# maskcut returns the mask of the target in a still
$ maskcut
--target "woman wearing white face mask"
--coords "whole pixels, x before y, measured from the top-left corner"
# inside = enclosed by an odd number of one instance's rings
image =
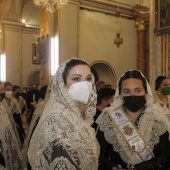
[[[52,169],[86,170],[96,170],[98,166],[99,146],[95,136],[94,130],[90,127],[92,123],[92,119],[95,113],[96,99],[96,94],[94,84],[94,79],[89,67],[86,62],[78,59],[71,59],[71,60],[64,62],[59,68],[54,78],[51,91],[51,95],[39,122],[34,132],[29,146],[28,155],[29,161],[33,169],[40,170],[38,169],[54,170]]]
[[[21,120],[20,113],[21,115],[21,110],[20,106],[18,102],[15,98],[12,97],[12,91],[13,87],[11,83],[9,82],[5,82],[3,83],[4,85],[5,97],[2,102],[7,112],[13,128],[19,144],[20,148],[22,147],[22,143],[24,142],[24,138],[25,136],[24,131]]]

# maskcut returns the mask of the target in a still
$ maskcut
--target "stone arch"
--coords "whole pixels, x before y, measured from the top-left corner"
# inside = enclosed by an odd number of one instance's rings
[[[107,84],[111,84],[114,89],[116,88],[116,83],[117,81],[116,74],[112,66],[108,63],[104,61],[96,61],[91,64],[90,65],[92,71],[95,77],[95,80],[96,82],[100,80],[104,81]]]
[[[27,78],[27,87],[30,87],[32,83],[33,84],[37,84],[39,87],[40,70],[36,69],[38,70],[32,70],[34,71],[30,72]]]

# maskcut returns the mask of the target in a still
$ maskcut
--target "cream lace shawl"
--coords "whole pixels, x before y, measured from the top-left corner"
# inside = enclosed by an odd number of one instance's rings
[[[155,107],[159,108],[159,110],[162,110],[163,115],[162,115],[166,120],[168,118],[170,122],[170,95],[167,95],[168,102],[169,106],[169,108],[163,104],[163,103],[160,99],[158,95],[159,92],[157,91],[155,91],[154,98],[154,103]]]
[[[89,126],[92,124],[93,120],[92,120],[96,110],[95,108],[96,104],[96,96],[94,84],[90,103],[81,110],[83,111],[80,112],[68,94],[67,90],[63,81],[62,74],[68,61],[61,65],[53,79],[52,90],[50,98],[47,104],[39,122],[36,128],[32,137],[28,151],[28,155],[29,161],[33,169],[51,169],[66,169],[73,170],[77,169],[86,170],[95,170],[98,168],[99,146],[95,136],[95,131]],[[67,152],[68,156],[61,156],[55,157],[53,161],[51,161],[52,146],[53,144],[56,146],[61,146]]]
[[[101,115],[97,120],[100,130],[104,132],[104,135],[107,142],[113,145],[113,149],[120,154],[120,156],[124,162],[125,162],[129,165],[134,165],[140,163],[140,161],[136,158],[136,154],[134,152],[125,141],[123,137],[120,133],[118,129],[113,122],[110,117],[110,113],[120,108],[122,108],[123,102],[119,94],[119,91],[117,87],[114,102],[112,103],[110,108],[105,109]],[[159,143],[159,137],[167,131],[168,131],[170,135],[170,128],[166,125],[164,120],[161,120],[161,117],[159,116],[160,112],[156,109],[158,108],[153,107],[153,98],[150,86],[149,85],[147,81],[147,89],[148,93],[145,96],[147,102],[146,104],[146,108],[144,113],[140,118],[138,128],[138,130],[146,144],[153,151],[155,145]]]
[[[1,125],[0,132],[1,148],[2,154],[5,160],[5,162],[6,170],[23,170],[22,161],[22,157],[20,148],[15,135],[8,117],[8,115],[1,101],[0,103],[0,119]]]
[[[8,104],[4,98],[2,101],[2,103],[5,108],[6,111],[9,117],[10,122],[14,131],[16,137],[20,148],[21,150],[22,146],[21,141],[17,130],[17,126],[18,126],[13,117],[14,113],[21,114],[21,110],[20,106],[18,102],[15,98],[11,97],[10,104]]]
[[[45,104],[46,106],[48,100],[49,100],[51,89],[51,82],[48,86],[44,100],[42,100],[39,102],[38,103],[34,112],[33,115],[28,131],[28,132],[24,141],[22,152],[23,154],[23,161],[25,166],[27,166],[27,152],[29,144],[31,137],[31,136],[36,125],[38,120],[41,116],[45,107]]]

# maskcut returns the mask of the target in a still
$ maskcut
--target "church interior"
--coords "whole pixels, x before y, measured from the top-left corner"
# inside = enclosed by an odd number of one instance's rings
[[[64,61],[71,58],[79,58],[85,60],[91,67],[97,81],[101,80],[115,88],[117,81],[126,70],[138,69],[146,76],[151,84],[158,75],[164,75],[169,77],[170,57],[170,40],[169,31],[170,33],[169,13],[170,9],[168,1],[148,0],[66,0],[64,5],[51,7],[43,5],[37,5],[39,0],[0,0],[0,81],[9,81],[13,84],[17,84],[21,87],[28,87],[32,84],[37,84],[41,87],[48,84],[60,64]]]

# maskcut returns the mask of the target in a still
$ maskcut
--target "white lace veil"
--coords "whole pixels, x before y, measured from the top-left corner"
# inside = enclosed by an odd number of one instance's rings
[[[0,134],[0,138],[1,146],[0,148],[2,153],[5,160],[5,164],[6,168],[4,169],[11,170],[15,170],[24,169],[22,163],[22,154],[20,148],[13,130],[7,113],[1,101],[0,103],[0,119],[1,123]],[[1,166],[0,168],[1,170]]]
[[[118,82],[117,81],[117,86],[115,94],[113,103],[111,104],[110,108],[103,109],[105,110],[102,112],[107,111],[109,112],[110,110],[112,111],[122,106],[123,106],[123,101],[119,93],[120,93],[119,90],[119,85],[118,85],[121,78],[120,78]],[[142,73],[138,70],[136,70],[140,72],[143,77],[146,81],[146,85],[147,93],[145,96],[146,100],[146,106],[147,104],[146,111],[145,113],[148,113],[152,111],[153,101],[153,97],[151,88],[147,80]],[[97,122],[99,125],[102,118],[103,112],[100,117],[99,115],[99,117],[96,122]],[[124,76],[126,72],[121,76],[122,77]],[[131,71],[133,70],[128,70]]]
[[[146,112],[150,112],[152,110],[150,110],[153,104],[153,97],[151,88],[147,80],[142,73],[138,70],[136,71],[140,72],[143,77],[146,81],[146,84],[147,94],[145,95],[146,99],[146,106],[147,104]],[[117,83],[117,86],[115,96],[114,101],[111,106],[113,110],[114,109],[115,109],[124,104],[122,103],[123,101],[120,96],[119,93],[120,93],[119,90],[119,86],[118,86],[120,79]],[[121,76],[122,78],[125,74],[125,73]],[[131,71],[133,70],[128,70]]]
[[[136,159],[136,155],[129,149],[129,145],[127,145],[123,137],[116,126],[115,125],[110,117],[110,113],[111,113],[117,109],[123,107],[123,100],[119,93],[119,85],[120,79],[117,84],[117,87],[114,100],[110,107],[103,110],[102,114],[101,114],[97,120],[100,130],[104,132],[104,135],[107,142],[113,145],[115,151],[119,153],[121,158],[128,164],[135,164],[140,163],[138,159]],[[151,89],[149,84],[145,77],[141,74],[146,81],[146,85],[145,90],[146,88],[147,92],[145,95],[146,101],[146,107],[144,113],[140,118],[139,124],[138,125],[138,129],[141,135],[142,136],[143,136],[146,143],[150,148],[153,152],[154,147],[158,142],[159,144],[159,137],[167,131],[169,131],[170,132],[168,128],[165,124],[165,122],[159,114],[161,114],[159,111],[154,109],[153,106],[153,98]],[[162,128],[156,128],[160,126]],[[155,138],[152,137],[154,136]]]
[[[62,104],[67,108],[71,109],[72,110],[76,113],[77,113],[81,114],[76,116],[80,116],[84,115],[85,117],[85,122],[89,124],[90,126],[93,122],[93,118],[96,112],[96,106],[97,98],[96,91],[94,83],[94,75],[93,77],[91,99],[90,103],[87,104],[89,105],[86,105],[85,109],[82,110],[82,113],[79,112],[77,107],[75,107],[75,103],[74,102],[69,95],[64,82],[63,79],[63,73],[65,69],[67,63],[72,60],[72,59],[61,64],[53,79],[53,81],[51,89],[51,95],[49,103],[52,102],[52,103],[57,101]],[[75,60],[79,60],[81,59],[77,59],[73,58]]]
[[[70,124],[72,124],[76,130],[78,130],[81,135],[92,149],[93,151],[90,155],[95,157],[96,166],[98,161],[97,161],[99,153],[99,149],[97,139],[96,141],[94,129],[93,130],[90,126],[93,122],[93,116],[95,115],[96,111],[96,101],[97,97],[95,88],[94,83],[94,77],[93,77],[91,98],[88,104],[87,105],[83,105],[83,109],[79,110],[75,105],[75,103],[71,98],[68,93],[68,90],[65,85],[63,78],[63,73],[65,69],[67,63],[73,59],[71,59],[61,64],[55,75],[53,79],[51,90],[51,94],[49,99],[46,105],[42,115],[31,139],[30,144],[28,151],[28,155],[29,161],[33,167],[38,166],[39,164],[39,156],[41,152],[45,149],[46,145],[41,144],[41,150],[39,147],[39,140],[42,140],[41,136],[45,135],[41,133],[42,128],[47,128],[48,131],[48,129],[44,124],[47,120],[50,121],[51,116],[59,115],[69,120]],[[81,138],[75,136],[71,138],[77,138],[77,142],[78,141],[80,140],[80,144],[82,143]],[[50,137],[50,133],[51,129],[49,129],[48,136],[49,134],[48,138],[51,139]],[[87,157],[88,160],[89,159],[87,155],[89,155],[90,154],[85,153],[84,153]],[[74,58],[74,60],[80,60],[75,58]],[[86,146],[83,147],[86,148]],[[65,139],[60,139],[63,140]]]

